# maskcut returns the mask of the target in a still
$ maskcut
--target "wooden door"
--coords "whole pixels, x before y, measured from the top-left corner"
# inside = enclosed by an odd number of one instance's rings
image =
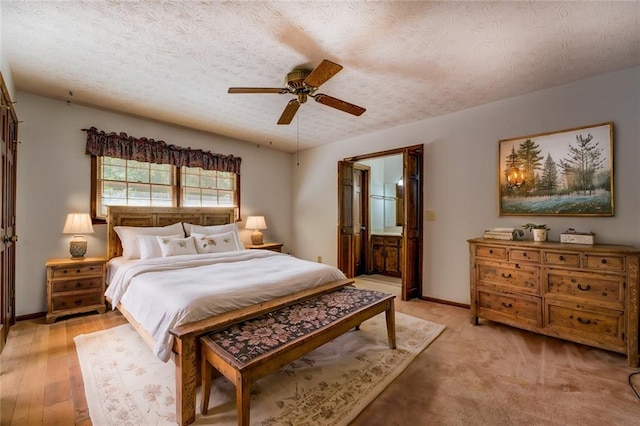
[[[16,165],[17,131],[18,121],[3,78],[0,73],[0,98],[1,128],[0,190],[2,194],[2,204],[0,210],[0,352],[4,346],[10,326],[15,323],[15,243],[17,239],[15,232]]]
[[[354,266],[355,276],[367,273],[369,269],[369,240],[368,227],[369,219],[368,196],[369,167],[358,164],[354,164],[354,196],[353,203],[354,217],[353,221],[354,243],[354,256],[355,264]]]
[[[349,278],[355,277],[355,252],[354,225],[353,221],[354,215],[354,167],[353,163],[346,161],[338,161],[338,209],[339,213],[338,228],[338,268]]]
[[[422,248],[423,240],[422,225],[423,221],[422,204],[422,170],[423,150],[422,145],[408,148],[404,154],[404,170],[403,174],[404,190],[404,217],[403,240],[402,245],[404,249],[402,262],[403,300],[420,297],[422,292]]]

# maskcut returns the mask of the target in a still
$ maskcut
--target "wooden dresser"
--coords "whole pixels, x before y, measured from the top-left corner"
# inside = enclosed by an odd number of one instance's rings
[[[471,304],[471,323],[478,325],[478,317],[543,334],[625,354],[631,367],[638,367],[639,293],[640,282],[639,275],[640,249],[630,246],[606,245],[585,245],[524,241],[505,241],[479,238],[469,240],[470,254]]]
[[[47,324],[54,322],[58,317],[85,312],[96,311],[103,314],[106,310],[104,297],[105,286],[106,258],[85,258],[83,259],[54,259],[47,261],[47,297],[48,311],[46,317]]]

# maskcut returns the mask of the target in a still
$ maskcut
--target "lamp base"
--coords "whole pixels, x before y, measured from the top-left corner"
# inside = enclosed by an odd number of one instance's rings
[[[72,259],[84,259],[87,249],[87,241],[83,237],[79,236],[75,236],[70,243],[70,253]]]
[[[251,241],[253,245],[262,245],[263,243],[263,233],[258,230],[255,230],[251,235]]]

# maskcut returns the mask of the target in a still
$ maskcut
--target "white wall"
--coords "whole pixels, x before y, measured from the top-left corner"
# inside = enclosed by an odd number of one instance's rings
[[[184,147],[200,148],[222,154],[231,154],[242,158],[241,177],[241,205],[243,218],[253,214],[265,215],[268,228],[264,232],[266,241],[283,242],[285,251],[289,250],[291,239],[291,154],[224,137],[179,128],[94,109],[18,92],[16,110],[20,120],[19,135],[17,191],[17,232],[20,238],[17,247],[16,293],[16,312],[18,316],[46,311],[46,274],[44,263],[48,258],[69,258],[69,236],[61,234],[66,214],[73,211],[89,212],[90,205],[90,157],[85,154],[86,133],[80,129],[94,126],[100,130],[122,132],[138,137],[147,137]],[[87,256],[106,256],[106,225],[96,225],[94,234],[87,236],[88,244]],[[247,244],[250,240],[250,232],[240,223],[241,237]]]
[[[484,229],[492,227],[520,226],[527,222],[540,221],[551,226],[550,240],[559,240],[559,234],[570,227],[594,231],[598,242],[640,245],[640,68],[633,68],[518,97],[505,100],[304,151],[300,155],[300,166],[293,166],[293,249],[298,257],[314,260],[321,255],[326,263],[336,265],[337,229],[337,161],[344,158],[418,144],[424,144],[425,152],[424,179],[424,209],[436,211],[436,222],[424,222],[424,257],[423,296],[469,304],[469,257],[466,239],[481,236]],[[498,140],[606,122],[614,121],[614,153],[615,217],[523,217],[498,215],[497,168]]]

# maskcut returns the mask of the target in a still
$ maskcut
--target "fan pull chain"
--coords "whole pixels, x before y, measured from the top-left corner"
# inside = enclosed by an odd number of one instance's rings
[[[296,156],[297,166],[299,166],[300,165],[299,160],[299,120],[300,114],[297,114],[296,118],[297,136],[297,141]]]

